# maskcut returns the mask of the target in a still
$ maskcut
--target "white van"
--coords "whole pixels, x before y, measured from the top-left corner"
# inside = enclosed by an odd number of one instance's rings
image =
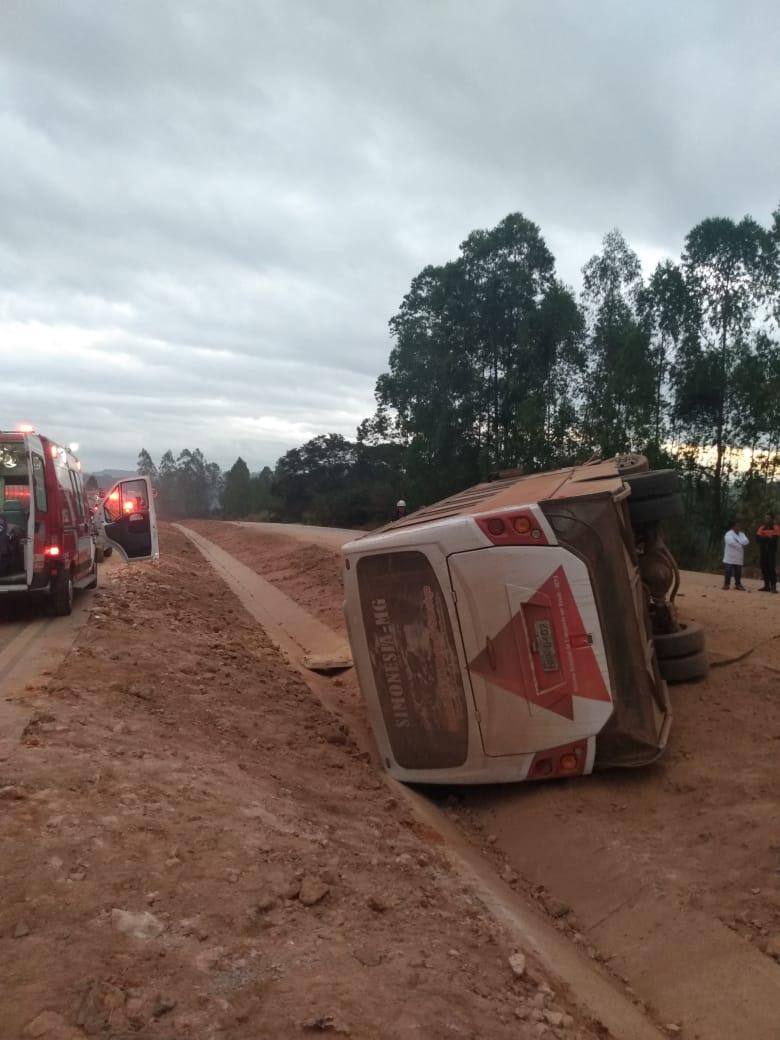
[[[678,678],[693,679],[707,672],[702,633],[694,626],[679,626],[673,604],[679,572],[662,538],[662,520],[683,511],[675,473],[649,471],[645,458],[633,456],[547,473],[481,484],[344,545],[345,612],[355,665],[385,768],[399,780],[429,783],[479,783],[589,774],[595,766],[640,765],[653,761],[665,748],[671,720],[670,703],[658,661]]]

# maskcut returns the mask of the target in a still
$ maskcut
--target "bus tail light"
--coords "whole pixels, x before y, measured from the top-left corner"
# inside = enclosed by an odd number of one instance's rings
[[[494,545],[549,545],[548,540],[535,515],[529,508],[516,512],[510,512],[494,516],[475,517],[476,523]]]
[[[541,779],[580,775],[584,772],[587,755],[587,740],[581,740],[568,745],[549,749],[539,752],[535,755],[527,776],[528,779]]]

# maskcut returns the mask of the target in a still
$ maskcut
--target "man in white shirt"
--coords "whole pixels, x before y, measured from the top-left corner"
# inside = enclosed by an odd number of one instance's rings
[[[723,589],[729,589],[733,575],[735,582],[735,589],[739,591],[747,591],[742,584],[742,568],[744,561],[744,547],[749,544],[748,538],[741,530],[741,524],[735,520],[724,536],[724,553],[723,557],[724,569],[724,582]]]

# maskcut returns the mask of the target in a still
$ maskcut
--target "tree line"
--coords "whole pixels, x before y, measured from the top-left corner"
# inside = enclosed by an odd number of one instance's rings
[[[585,263],[580,299],[556,278],[553,258],[537,226],[519,214],[509,215],[494,230],[473,232],[462,245],[456,261],[420,272],[390,324],[395,341],[387,372],[379,378],[376,391],[378,410],[370,424],[373,437],[395,436],[408,446],[411,495],[446,492],[484,476],[492,469],[519,465],[530,472],[599,454],[607,457],[627,449],[644,450],[656,465],[677,465],[686,475],[712,531],[719,530],[746,484],[767,493],[776,478],[780,444],[780,346],[778,342],[780,209],[768,228],[747,217],[738,222],[723,218],[706,219],[688,233],[679,262],[664,260],[645,282],[638,257],[617,230],[606,235],[601,251]]]
[[[774,502],[780,456],[780,207],[765,225],[752,219],[706,218],[687,234],[679,260],[665,259],[645,278],[637,255],[617,229],[606,234],[600,251],[584,264],[579,297],[557,277],[554,258],[538,226],[519,213],[510,214],[493,229],[472,231],[452,261],[420,271],[389,324],[393,343],[387,369],[376,381],[376,412],[360,424],[352,441],[336,433],[321,435],[284,454],[273,467],[253,476],[241,458],[224,476],[198,452],[166,453],[157,470],[161,506],[173,515],[200,515],[218,507],[228,516],[254,515],[343,526],[368,526],[387,519],[400,496],[414,509],[510,467],[530,472],[629,450],[645,451],[655,466],[675,466],[683,476],[688,518],[676,534],[677,549],[686,563],[703,562],[735,510],[750,518]]]
[[[189,517],[205,517],[220,510],[225,480],[218,464],[207,460],[199,449],[183,449],[176,457],[170,449],[164,453],[157,466],[147,450],[143,448],[138,455],[137,474],[150,477],[157,492],[157,510],[163,518],[170,519]]]
[[[157,466],[146,448],[139,452],[136,472],[150,477],[157,492],[157,511],[164,520],[218,515],[227,519],[294,520],[329,525],[371,526],[389,515],[403,488],[403,450],[400,445],[366,445],[350,441],[337,433],[320,436],[285,454],[273,470],[267,466],[253,474],[240,456],[228,471],[222,472],[218,464],[207,461],[200,450],[185,449],[176,457],[168,450]]]
[[[139,452],[136,468],[137,473],[150,478],[157,492],[157,510],[163,519],[201,518],[213,515],[224,515],[229,518],[238,518],[250,515],[268,516],[277,505],[272,493],[273,472],[268,466],[252,475],[243,459],[239,458],[229,471],[223,473],[217,462],[208,461],[199,449],[183,449],[176,457],[171,450],[165,452],[157,465],[146,448]]]

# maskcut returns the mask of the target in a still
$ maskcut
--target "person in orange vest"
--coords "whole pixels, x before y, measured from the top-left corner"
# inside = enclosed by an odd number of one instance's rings
[[[777,572],[776,568],[778,540],[780,539],[780,526],[776,523],[774,514],[768,512],[764,521],[758,528],[756,537],[759,547],[761,571],[764,585],[759,591],[777,594]]]

